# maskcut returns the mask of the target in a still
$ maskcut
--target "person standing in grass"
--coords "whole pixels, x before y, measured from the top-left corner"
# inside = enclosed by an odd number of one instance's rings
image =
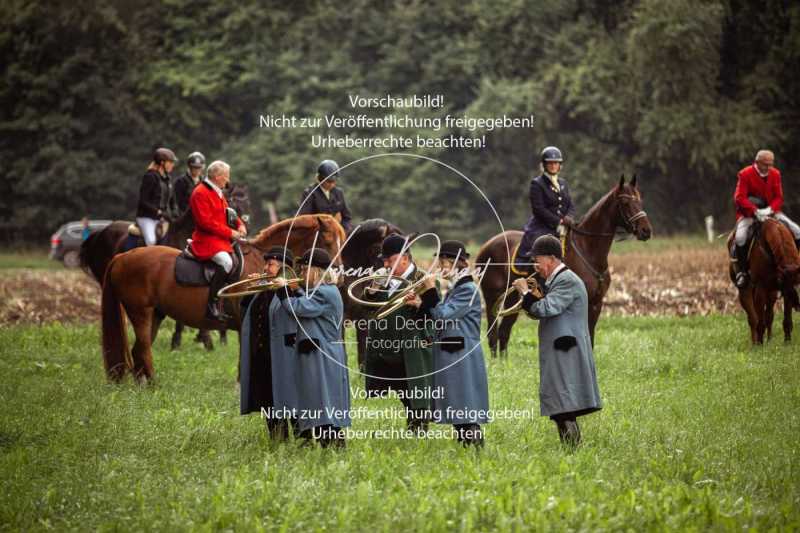
[[[310,249],[298,262],[300,269],[299,276],[304,278],[303,287],[279,289],[277,295],[286,311],[297,320],[297,335],[295,344],[296,362],[295,380],[297,399],[298,428],[302,438],[314,438],[324,447],[344,447],[345,441],[343,428],[351,425],[350,412],[350,394],[346,352],[342,340],[343,302],[337,286],[336,272],[328,269],[332,262],[329,255],[324,249]],[[280,277],[276,282],[286,286],[286,278]]]
[[[488,381],[484,356],[480,342],[481,304],[478,287],[469,271],[468,256],[464,244],[459,241],[444,241],[441,246],[438,256],[443,274],[452,280],[452,287],[442,301],[436,288],[436,278],[430,275],[424,283],[424,291],[421,296],[411,293],[406,298],[406,302],[418,308],[418,316],[432,320],[437,329],[434,342],[434,388],[442,387],[444,397],[434,399],[433,421],[442,424],[453,424],[457,440],[465,446],[482,446],[484,441],[481,426],[490,422],[489,409]]]
[[[537,299],[529,288],[525,279],[519,278],[512,283],[522,297],[522,307],[534,318],[540,320],[538,331],[539,339],[540,386],[541,415],[550,417],[556,424],[561,442],[576,447],[581,441],[581,434],[576,418],[600,410],[602,406],[597,380],[591,340],[588,328],[588,298],[584,282],[563,263],[561,243],[556,237],[545,235],[536,239],[532,249],[535,269],[545,281],[543,298]]]
[[[241,329],[240,356],[240,404],[241,414],[256,412],[262,413],[266,420],[266,428],[271,438],[284,441],[288,436],[289,423],[296,425],[296,391],[294,386],[297,358],[295,352],[295,341],[297,330],[297,322],[293,315],[282,306],[274,291],[264,291],[242,303],[244,310]],[[291,251],[281,246],[272,246],[264,256],[265,262],[264,273],[272,277],[295,277],[289,273],[294,261]]]

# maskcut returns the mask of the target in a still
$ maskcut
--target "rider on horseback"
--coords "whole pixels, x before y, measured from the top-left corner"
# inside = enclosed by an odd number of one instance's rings
[[[142,179],[136,216],[136,220],[146,245],[151,246],[157,244],[157,235],[156,230],[158,223],[162,220],[171,221],[175,214],[175,210],[170,173],[178,159],[172,150],[165,148],[157,148],[154,153],[152,161]]]
[[[222,161],[215,161],[208,166],[208,177],[195,188],[190,198],[190,205],[195,223],[195,228],[190,246],[192,254],[199,260],[204,261],[212,260],[217,266],[210,283],[208,305],[205,316],[210,319],[223,321],[228,319],[219,308],[218,292],[226,283],[227,277],[234,265],[232,256],[233,250],[231,242],[246,236],[246,230],[242,221],[237,216],[235,220],[236,229],[232,228],[228,221],[228,204],[222,192],[230,180],[230,166]]]
[[[573,218],[575,211],[568,188],[566,180],[559,176],[563,160],[561,151],[556,146],[548,146],[541,151],[541,175],[535,177],[530,181],[529,196],[532,214],[524,229],[524,235],[519,246],[515,263],[515,268],[522,271],[531,271],[530,265],[531,261],[530,254],[534,242],[539,236],[548,234],[556,236],[563,235],[570,226],[574,223]]]
[[[338,164],[332,160],[323,160],[318,167],[316,178],[319,183],[318,185],[311,184],[304,190],[298,215],[323,213],[333,215],[348,233],[351,228],[351,215],[345,201],[342,189],[337,187],[337,179],[340,175]]]
[[[753,164],[741,170],[738,174],[738,180],[734,196],[737,221],[735,233],[736,285],[740,289],[746,287],[749,281],[748,270],[748,255],[747,244],[754,218],[761,222],[771,216],[784,224],[792,233],[800,249],[800,227],[782,212],[783,197],[780,171],[774,168],[774,153],[768,150],[759,150]]]
[[[189,200],[194,187],[198,184],[202,177],[203,171],[205,167],[205,158],[203,154],[199,152],[192,152],[187,159],[187,169],[185,173],[174,181],[174,196],[178,211],[177,215],[181,215],[190,209]]]

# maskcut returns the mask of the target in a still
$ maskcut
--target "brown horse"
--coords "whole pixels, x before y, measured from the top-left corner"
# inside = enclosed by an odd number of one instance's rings
[[[784,297],[784,317],[783,322],[784,340],[788,343],[791,339],[792,325],[792,307],[800,311],[800,303],[796,287],[800,282],[800,257],[790,230],[776,220],[769,218],[756,227],[749,259],[750,283],[738,292],[740,302],[747,315],[753,344],[763,344],[765,331],[767,339],[771,339],[774,314],[774,305],[779,293]],[[728,272],[732,282],[735,278],[732,262]],[[728,241],[729,250],[735,232],[731,232]]]
[[[567,232],[565,263],[585,282],[589,300],[589,328],[593,343],[595,327],[601,313],[604,297],[611,283],[607,259],[617,228],[623,228],[639,240],[648,240],[653,232],[650,222],[642,208],[641,194],[637,186],[636,176],[626,185],[624,175],[616,186],[590,209],[579,223]],[[514,251],[523,236],[521,231],[507,231],[492,238],[481,247],[476,258],[476,266],[483,268],[489,263],[481,283],[481,288],[487,313],[489,346],[493,356],[506,356],[508,343],[517,314],[507,315],[501,319],[495,315],[494,304],[510,286],[510,282],[519,277],[510,268]]]
[[[239,329],[240,319],[238,306],[228,302],[228,313],[233,317],[225,324],[204,318],[209,288],[179,286],[175,280],[175,260],[181,251],[165,246],[150,246],[136,249],[114,256],[106,271],[102,294],[102,336],[103,356],[106,372],[111,380],[119,381],[129,369],[137,380],[146,381],[154,376],[151,347],[161,322],[167,315],[192,327],[203,329]],[[262,255],[270,246],[286,244],[288,235],[288,247],[298,256],[310,249],[316,238],[316,246],[325,249],[334,257],[346,237],[342,227],[331,215],[304,215],[293,219],[285,220],[263,230],[253,238],[241,243],[244,262],[242,276],[262,272],[264,263]],[[136,338],[131,357],[128,347],[125,319],[126,313],[132,324]]]
[[[102,230],[91,234],[81,245],[80,254],[81,266],[102,286],[106,269],[112,258],[117,254],[127,250],[129,236],[128,231],[133,222],[129,221],[115,221]],[[188,210],[169,224],[169,228],[161,244],[183,250],[195,227],[191,211]],[[224,191],[230,205],[245,222],[249,218],[250,206],[248,190],[246,186],[238,184]],[[202,342],[207,350],[213,350],[213,342],[208,330],[199,330],[196,340]],[[172,349],[177,349],[181,343],[183,324],[176,320],[172,341]],[[220,330],[220,342],[226,343],[226,330]]]

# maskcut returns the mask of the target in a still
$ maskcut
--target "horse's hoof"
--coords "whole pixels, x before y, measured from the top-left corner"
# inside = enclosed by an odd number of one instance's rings
[[[180,347],[181,342],[173,338],[172,342],[171,343],[171,350],[174,351],[178,350]]]
[[[507,358],[508,356],[508,351],[506,350],[501,350],[500,353],[500,357],[503,358]]]

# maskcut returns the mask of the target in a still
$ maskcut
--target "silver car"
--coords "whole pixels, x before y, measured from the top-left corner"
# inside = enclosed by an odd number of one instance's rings
[[[83,224],[80,220],[63,224],[51,237],[51,248],[49,256],[52,259],[62,261],[65,266],[69,268],[73,268],[78,267],[80,262],[79,257],[80,247],[82,243]],[[102,230],[112,222],[111,220],[89,220],[89,229],[91,233]]]

